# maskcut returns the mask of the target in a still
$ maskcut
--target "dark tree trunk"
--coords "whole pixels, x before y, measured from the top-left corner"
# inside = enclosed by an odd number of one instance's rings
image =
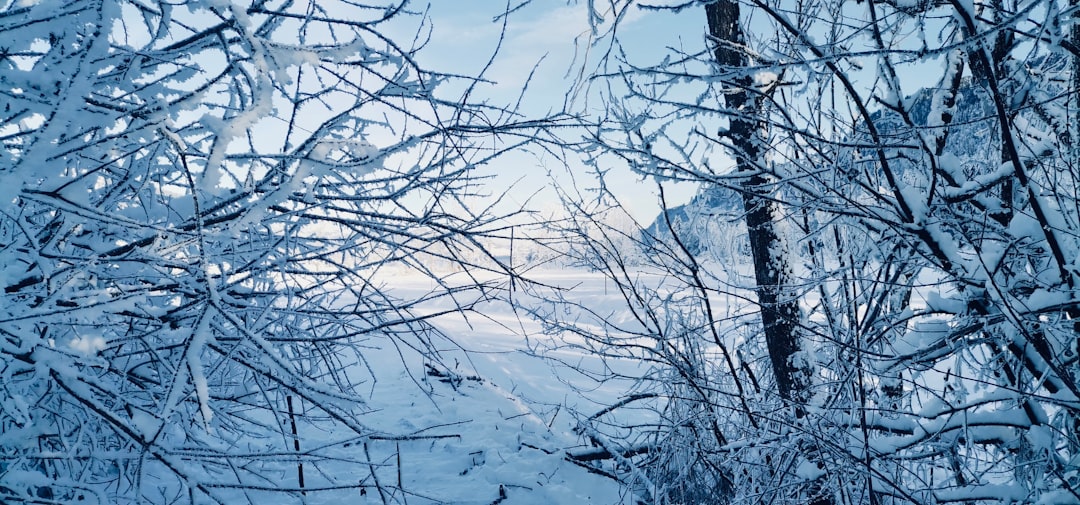
[[[781,216],[774,194],[776,186],[769,178],[761,158],[764,153],[765,137],[761,91],[753,88],[755,83],[750,71],[750,61],[742,49],[745,40],[740,23],[739,4],[733,0],[721,0],[706,5],[707,26],[716,46],[714,54],[725,88],[723,96],[731,118],[727,135],[734,150],[737,174],[741,176],[741,190],[750,245],[754,265],[756,289],[767,347],[779,394],[785,403],[793,407],[797,417],[805,417],[810,375],[806,366],[796,361],[801,348],[800,327],[801,316],[797,298],[790,290],[793,273],[788,248],[776,225]],[[832,495],[824,487],[824,479],[816,479],[805,490],[810,505],[833,505]],[[800,447],[799,451],[812,460],[816,451],[811,447]]]
[[[764,138],[761,116],[761,95],[752,89],[753,78],[746,70],[749,65],[748,57],[740,49],[745,41],[739,22],[739,4],[731,0],[723,0],[705,5],[709,31],[716,44],[714,55],[722,73],[733,76],[724,80],[726,105],[732,112],[727,135],[734,149],[737,173],[744,175],[741,183],[746,222],[755,271],[756,291],[760,307],[765,337],[779,393],[784,400],[793,405],[800,415],[805,401],[808,377],[806,371],[791,361],[800,350],[799,328],[800,314],[797,297],[784,295],[792,274],[786,244],[777,231],[779,212],[776,201],[768,195],[774,192],[774,186],[762,170],[763,164],[759,162]]]

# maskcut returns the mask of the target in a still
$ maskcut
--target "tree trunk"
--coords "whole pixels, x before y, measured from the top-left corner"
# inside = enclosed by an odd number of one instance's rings
[[[797,297],[789,291],[793,274],[788,247],[776,224],[781,216],[778,204],[770,195],[775,193],[775,186],[767,176],[762,158],[765,136],[761,92],[755,90],[748,57],[741,50],[745,40],[739,21],[739,4],[733,0],[722,0],[705,5],[709,31],[716,45],[714,56],[722,75],[731,75],[723,80],[725,88],[723,96],[730,113],[730,123],[727,135],[734,149],[737,173],[741,176],[741,190],[750,245],[754,265],[756,289],[767,347],[779,394],[785,403],[793,407],[797,418],[805,417],[810,375],[807,365],[797,357],[801,349],[800,326],[801,315]],[[833,505],[832,495],[823,487],[823,479],[819,478],[809,483],[805,491],[811,505]],[[799,447],[798,451],[811,460],[817,459],[813,447]]]
[[[752,90],[753,78],[745,70],[749,65],[748,57],[740,50],[745,41],[739,22],[739,4],[731,0],[720,0],[706,6],[708,27],[716,45],[714,55],[722,73],[732,73],[734,77],[724,80],[726,106],[733,112],[727,134],[734,149],[737,173],[744,176],[741,183],[746,222],[755,272],[756,290],[761,312],[764,334],[779,392],[784,401],[794,406],[799,416],[803,416],[803,406],[807,398],[808,374],[804,367],[792,361],[801,348],[799,334],[800,312],[797,298],[786,293],[792,273],[787,245],[775,226],[780,216],[778,205],[768,194],[773,192],[771,183],[762,170],[763,122],[761,118],[761,96]]]

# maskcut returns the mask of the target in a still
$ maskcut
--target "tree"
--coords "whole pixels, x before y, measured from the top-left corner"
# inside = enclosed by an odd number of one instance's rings
[[[610,356],[639,356],[653,365],[622,402],[582,420],[594,438],[606,437],[604,456],[587,459],[639,470],[615,476],[662,492],[641,495],[653,503],[707,500],[805,503],[826,490],[834,501],[872,503],[1077,501],[1077,326],[1078,181],[1070,142],[1075,48],[1068,40],[1068,2],[778,2],[752,0],[743,3],[705,2],[711,38],[697,50],[681,49],[654,63],[642,63],[619,42],[624,30],[599,30],[597,42],[615,46],[592,80],[606,107],[584,151],[597,164],[624,162],[640,174],[663,181],[698,181],[706,203],[720,190],[741,190],[744,202],[765,199],[776,210],[763,222],[745,214],[749,226],[768,221],[801,257],[777,291],[798,296],[800,347],[788,363],[812,372],[806,381],[805,416],[797,422],[776,415],[776,401],[750,385],[783,392],[785,378],[768,341],[768,322],[746,338],[740,317],[719,318],[716,300],[762,290],[762,276],[739,277],[748,264],[679,246],[704,242],[704,231],[668,226],[666,235],[642,236],[641,246],[671,250],[649,256],[667,285],[661,290],[628,281],[637,274],[616,270],[630,310],[651,316],[639,326],[554,324],[552,330],[577,332],[589,346]],[[678,12],[698,3],[661,6],[616,1],[612,15],[617,25],[634,8]],[[664,419],[646,436],[623,410],[632,404]],[[668,477],[712,470],[712,476],[678,481],[701,488],[675,491]],[[740,219],[726,207],[694,210],[713,219]],[[769,185],[745,184],[747,160]],[[618,258],[603,250],[591,252],[599,264],[618,264]],[[726,436],[702,436],[710,425]],[[766,137],[747,144],[747,132]]]
[[[487,162],[531,126],[511,123],[509,110],[445,97],[439,85],[458,80],[469,91],[480,81],[426,70],[414,58],[424,38],[405,44],[394,33],[410,22],[406,1],[385,3],[261,1],[248,2],[80,0],[71,2],[7,2],[0,7],[2,110],[0,164],[0,285],[0,500],[6,503],[83,502],[230,503],[299,500],[321,493],[340,500],[368,493],[396,501],[394,485],[380,481],[367,449],[397,436],[365,425],[364,376],[366,347],[396,347],[401,355],[417,354],[438,367],[437,334],[411,307],[431,297],[453,297],[458,311],[500,289],[509,269],[495,258],[465,255],[481,238],[502,236],[503,226],[489,208],[470,209],[471,168]],[[374,274],[397,265],[427,273],[441,287],[414,300],[394,299]],[[425,265],[444,260],[472,273],[495,272],[494,280],[450,284]]]
[[[739,50],[745,43],[741,25],[739,3],[732,1],[723,0],[704,5],[710,36],[715,39],[714,57],[721,73],[735,76],[723,80],[725,106],[733,113],[727,131],[721,133],[730,139],[737,173],[745,178],[740,183],[751,252],[754,262],[755,288],[761,309],[762,327],[780,396],[800,410],[807,397],[807,380],[809,372],[792,361],[800,351],[800,311],[797,297],[787,289],[792,283],[793,274],[789,249],[776,225],[781,216],[777,203],[768,194],[775,184],[766,178],[767,165],[761,155],[767,133],[761,131],[763,127],[761,107],[771,89],[763,89],[754,82],[753,76],[745,71],[751,64],[746,54]]]

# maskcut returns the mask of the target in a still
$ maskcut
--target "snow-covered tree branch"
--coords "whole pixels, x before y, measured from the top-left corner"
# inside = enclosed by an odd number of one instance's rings
[[[446,296],[457,312],[505,287],[509,267],[477,246],[480,239],[503,236],[506,226],[489,208],[475,208],[470,168],[489,162],[508,146],[531,136],[538,123],[514,124],[512,111],[440,93],[440,85],[458,80],[466,90],[478,80],[428,71],[416,62],[428,24],[405,2],[366,5],[347,1],[79,1],[4,2],[0,8],[0,270],[0,501],[7,503],[255,503],[274,492],[274,504],[322,493],[400,497],[375,475],[386,462],[368,460],[366,445],[394,435],[366,425],[366,348],[397,348],[400,355],[422,355],[437,364],[440,333],[411,308],[422,301]],[[420,270],[435,279],[435,289],[415,299],[397,299],[377,280],[382,269]],[[469,279],[448,281],[436,264],[455,264]]]
[[[582,86],[605,107],[582,153],[603,174],[605,164],[625,164],[646,180],[700,182],[702,190],[690,204],[667,210],[637,234],[642,270],[623,270],[627,248],[577,248],[623,290],[633,326],[567,318],[551,329],[608,356],[639,355],[649,365],[626,395],[644,398],[659,420],[643,431],[636,417],[613,408],[587,424],[607,436],[605,450],[614,454],[646,445],[651,449],[595,467],[621,477],[648,503],[711,501],[788,503],[1073,502],[1079,499],[1080,411],[1077,284],[1078,184],[1074,136],[1076,103],[1075,4],[1053,0],[965,2],[752,1],[616,3],[598,25],[594,45],[612,49]],[[653,60],[634,54],[623,34],[635,8],[642,16],[699,15],[701,44],[684,43]],[[788,353],[777,347],[768,315],[785,303],[797,303],[798,311]],[[717,299],[736,299],[738,317],[719,317],[714,307]],[[785,247],[762,247],[753,240],[764,230]],[[759,304],[762,322],[748,320],[747,301]],[[778,400],[797,402],[795,413],[778,410]],[[672,484],[658,492],[640,487],[646,482]],[[636,282],[643,269],[663,281]],[[640,474],[614,472],[636,464]]]

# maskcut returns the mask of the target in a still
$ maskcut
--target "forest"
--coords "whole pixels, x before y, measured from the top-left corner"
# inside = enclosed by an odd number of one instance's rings
[[[0,0],[0,503],[25,504],[726,504],[875,505],[1080,504],[1080,0],[1048,0],[404,0]],[[523,33],[530,22],[569,51],[533,57]]]

